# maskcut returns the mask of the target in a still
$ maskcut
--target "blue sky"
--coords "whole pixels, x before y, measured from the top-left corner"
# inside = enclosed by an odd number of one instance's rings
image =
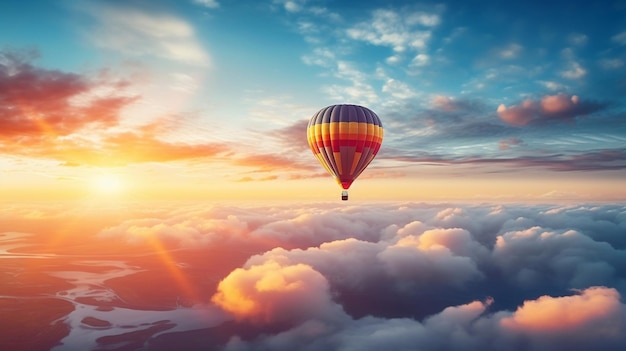
[[[386,131],[384,143],[370,173],[409,181],[431,173],[436,177],[491,174],[530,175],[534,177],[618,180],[624,178],[626,130],[625,122],[626,64],[626,1],[585,2],[581,1],[504,3],[499,1],[438,2],[392,1],[365,1],[356,6],[350,1],[186,1],[16,1],[3,5],[0,24],[0,45],[6,70],[25,62],[45,73],[75,74],[99,86],[89,94],[134,97],[118,109],[119,121],[107,131],[109,136],[166,120],[177,125],[153,136],[167,142],[201,146],[208,141],[225,145],[240,157],[229,165],[240,166],[250,159],[274,159],[276,171],[268,176],[263,166],[250,163],[229,179],[264,180],[298,179],[313,171],[304,159],[315,162],[299,134],[303,123],[320,108],[337,102],[367,105],[381,117]],[[5,157],[33,156],[27,149],[15,153],[9,144]],[[64,163],[81,163],[55,156],[47,158]],[[112,88],[113,81],[126,82],[123,89]],[[230,162],[225,151],[221,161]]]

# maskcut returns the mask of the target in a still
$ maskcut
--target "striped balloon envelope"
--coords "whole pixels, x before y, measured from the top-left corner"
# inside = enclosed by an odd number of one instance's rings
[[[374,158],[378,152],[383,138],[383,129],[382,124],[378,116],[368,108],[356,105],[341,104],[343,105],[332,105],[319,110],[311,119],[307,128],[307,136],[309,145],[314,155],[345,191],[342,194],[342,199],[347,200],[347,191],[356,178],[361,174]]]

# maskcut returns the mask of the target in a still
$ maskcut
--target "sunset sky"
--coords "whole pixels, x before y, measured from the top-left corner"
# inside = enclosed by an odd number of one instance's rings
[[[385,140],[377,157],[351,188],[352,200],[577,201],[625,201],[626,193],[626,1],[515,2],[489,1],[430,2],[365,0],[355,7],[353,2],[310,0],[233,1],[229,0],[149,1],[65,1],[12,1],[3,3],[0,15],[0,191],[3,199],[147,198],[152,199],[276,199],[337,200],[340,189],[318,163],[306,143],[306,123],[320,108],[337,103],[361,104],[377,112],[385,129]]]
[[[1,2],[0,14],[0,349],[65,351],[115,349],[208,351],[486,350],[626,350],[626,0],[589,1],[211,0],[25,0]],[[359,104],[377,112],[385,131],[378,155],[350,188],[350,201],[340,201],[341,189],[319,163],[307,144],[307,124],[318,111],[332,104]]]

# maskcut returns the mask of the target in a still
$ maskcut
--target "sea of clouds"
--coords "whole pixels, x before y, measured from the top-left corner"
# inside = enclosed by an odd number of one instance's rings
[[[100,230],[97,237],[133,245],[157,238],[168,247],[201,250],[208,247],[250,253],[244,265],[230,267],[206,303],[225,312],[234,326],[228,329],[227,343],[213,348],[227,350],[585,350],[593,349],[620,350],[626,346],[626,306],[622,300],[626,290],[626,206],[619,204],[581,205],[465,205],[406,203],[383,203],[347,205],[310,203],[296,205],[248,206],[192,206],[156,209],[140,218],[129,218]]]

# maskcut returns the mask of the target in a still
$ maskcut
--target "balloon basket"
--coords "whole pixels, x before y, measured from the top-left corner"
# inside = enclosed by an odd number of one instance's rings
[[[348,192],[344,190],[344,192],[343,190],[341,194],[341,198],[343,201],[347,201],[348,199]]]

